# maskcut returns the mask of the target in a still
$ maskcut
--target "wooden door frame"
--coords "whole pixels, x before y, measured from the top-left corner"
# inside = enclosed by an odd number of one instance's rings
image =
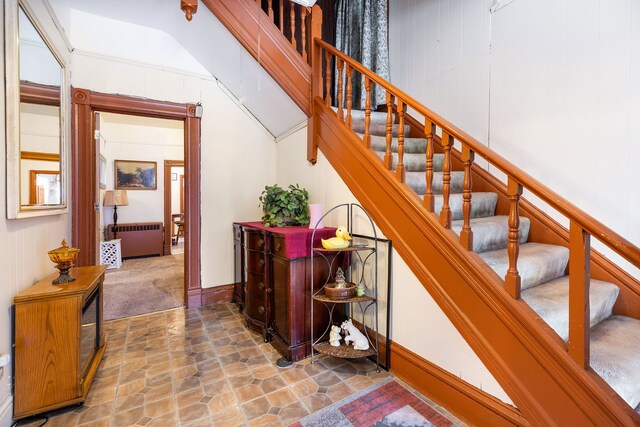
[[[80,266],[93,265],[97,259],[95,236],[86,230],[94,230],[96,221],[94,207],[97,175],[95,158],[97,154],[94,139],[94,112],[98,111],[184,121],[184,157],[187,186],[185,190],[185,200],[187,213],[185,219],[185,272],[184,302],[187,307],[196,307],[202,305],[201,268],[200,178],[201,164],[201,122],[198,105],[194,104],[183,104],[119,95],[99,93],[84,89],[72,88],[72,232],[73,245],[81,249],[76,265]]]
[[[169,160],[164,160],[164,225],[164,250],[163,248],[164,255],[170,255],[171,251],[173,231],[173,222],[171,218],[172,212],[172,201],[171,176],[172,172],[171,171],[172,167],[185,167],[185,161]],[[185,215],[185,221],[187,216]]]

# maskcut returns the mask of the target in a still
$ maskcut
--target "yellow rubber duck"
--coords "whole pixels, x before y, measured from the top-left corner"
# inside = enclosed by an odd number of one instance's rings
[[[348,247],[352,239],[348,232],[347,228],[344,226],[339,226],[336,231],[336,237],[331,238],[326,240],[325,239],[321,239],[322,246],[326,249],[343,249]]]

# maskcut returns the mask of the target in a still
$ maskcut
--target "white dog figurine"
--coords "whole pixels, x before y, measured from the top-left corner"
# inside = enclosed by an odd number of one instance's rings
[[[354,349],[359,350],[365,350],[369,349],[369,344],[368,340],[352,323],[351,318],[342,323],[341,328],[349,335],[345,335],[344,340],[348,346],[349,342],[354,342]]]
[[[334,325],[331,328],[329,337],[330,345],[334,346],[335,347],[339,347],[340,345],[340,341],[342,338],[340,333],[340,329],[338,326]]]

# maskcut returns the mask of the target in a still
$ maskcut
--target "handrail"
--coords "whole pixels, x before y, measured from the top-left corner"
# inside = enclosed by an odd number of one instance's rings
[[[596,238],[636,267],[640,269],[640,248],[635,245],[552,190],[532,177],[528,174],[448,121],[421,104],[413,98],[381,77],[319,38],[315,38],[314,43],[327,51],[391,93],[411,108],[433,122],[445,132],[470,148],[519,184],[527,189],[572,221],[578,224],[587,232]]]

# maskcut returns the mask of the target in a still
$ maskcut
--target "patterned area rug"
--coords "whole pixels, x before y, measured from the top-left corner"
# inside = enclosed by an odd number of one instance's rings
[[[183,305],[184,274],[184,254],[125,260],[121,268],[117,270],[107,270],[104,286],[104,320],[110,320],[174,308]]]
[[[343,400],[310,415],[295,423],[290,427],[351,427],[366,427],[373,426],[378,427],[441,426],[452,426],[454,423],[428,404],[422,399],[395,381],[391,381],[384,384],[370,387]]]

